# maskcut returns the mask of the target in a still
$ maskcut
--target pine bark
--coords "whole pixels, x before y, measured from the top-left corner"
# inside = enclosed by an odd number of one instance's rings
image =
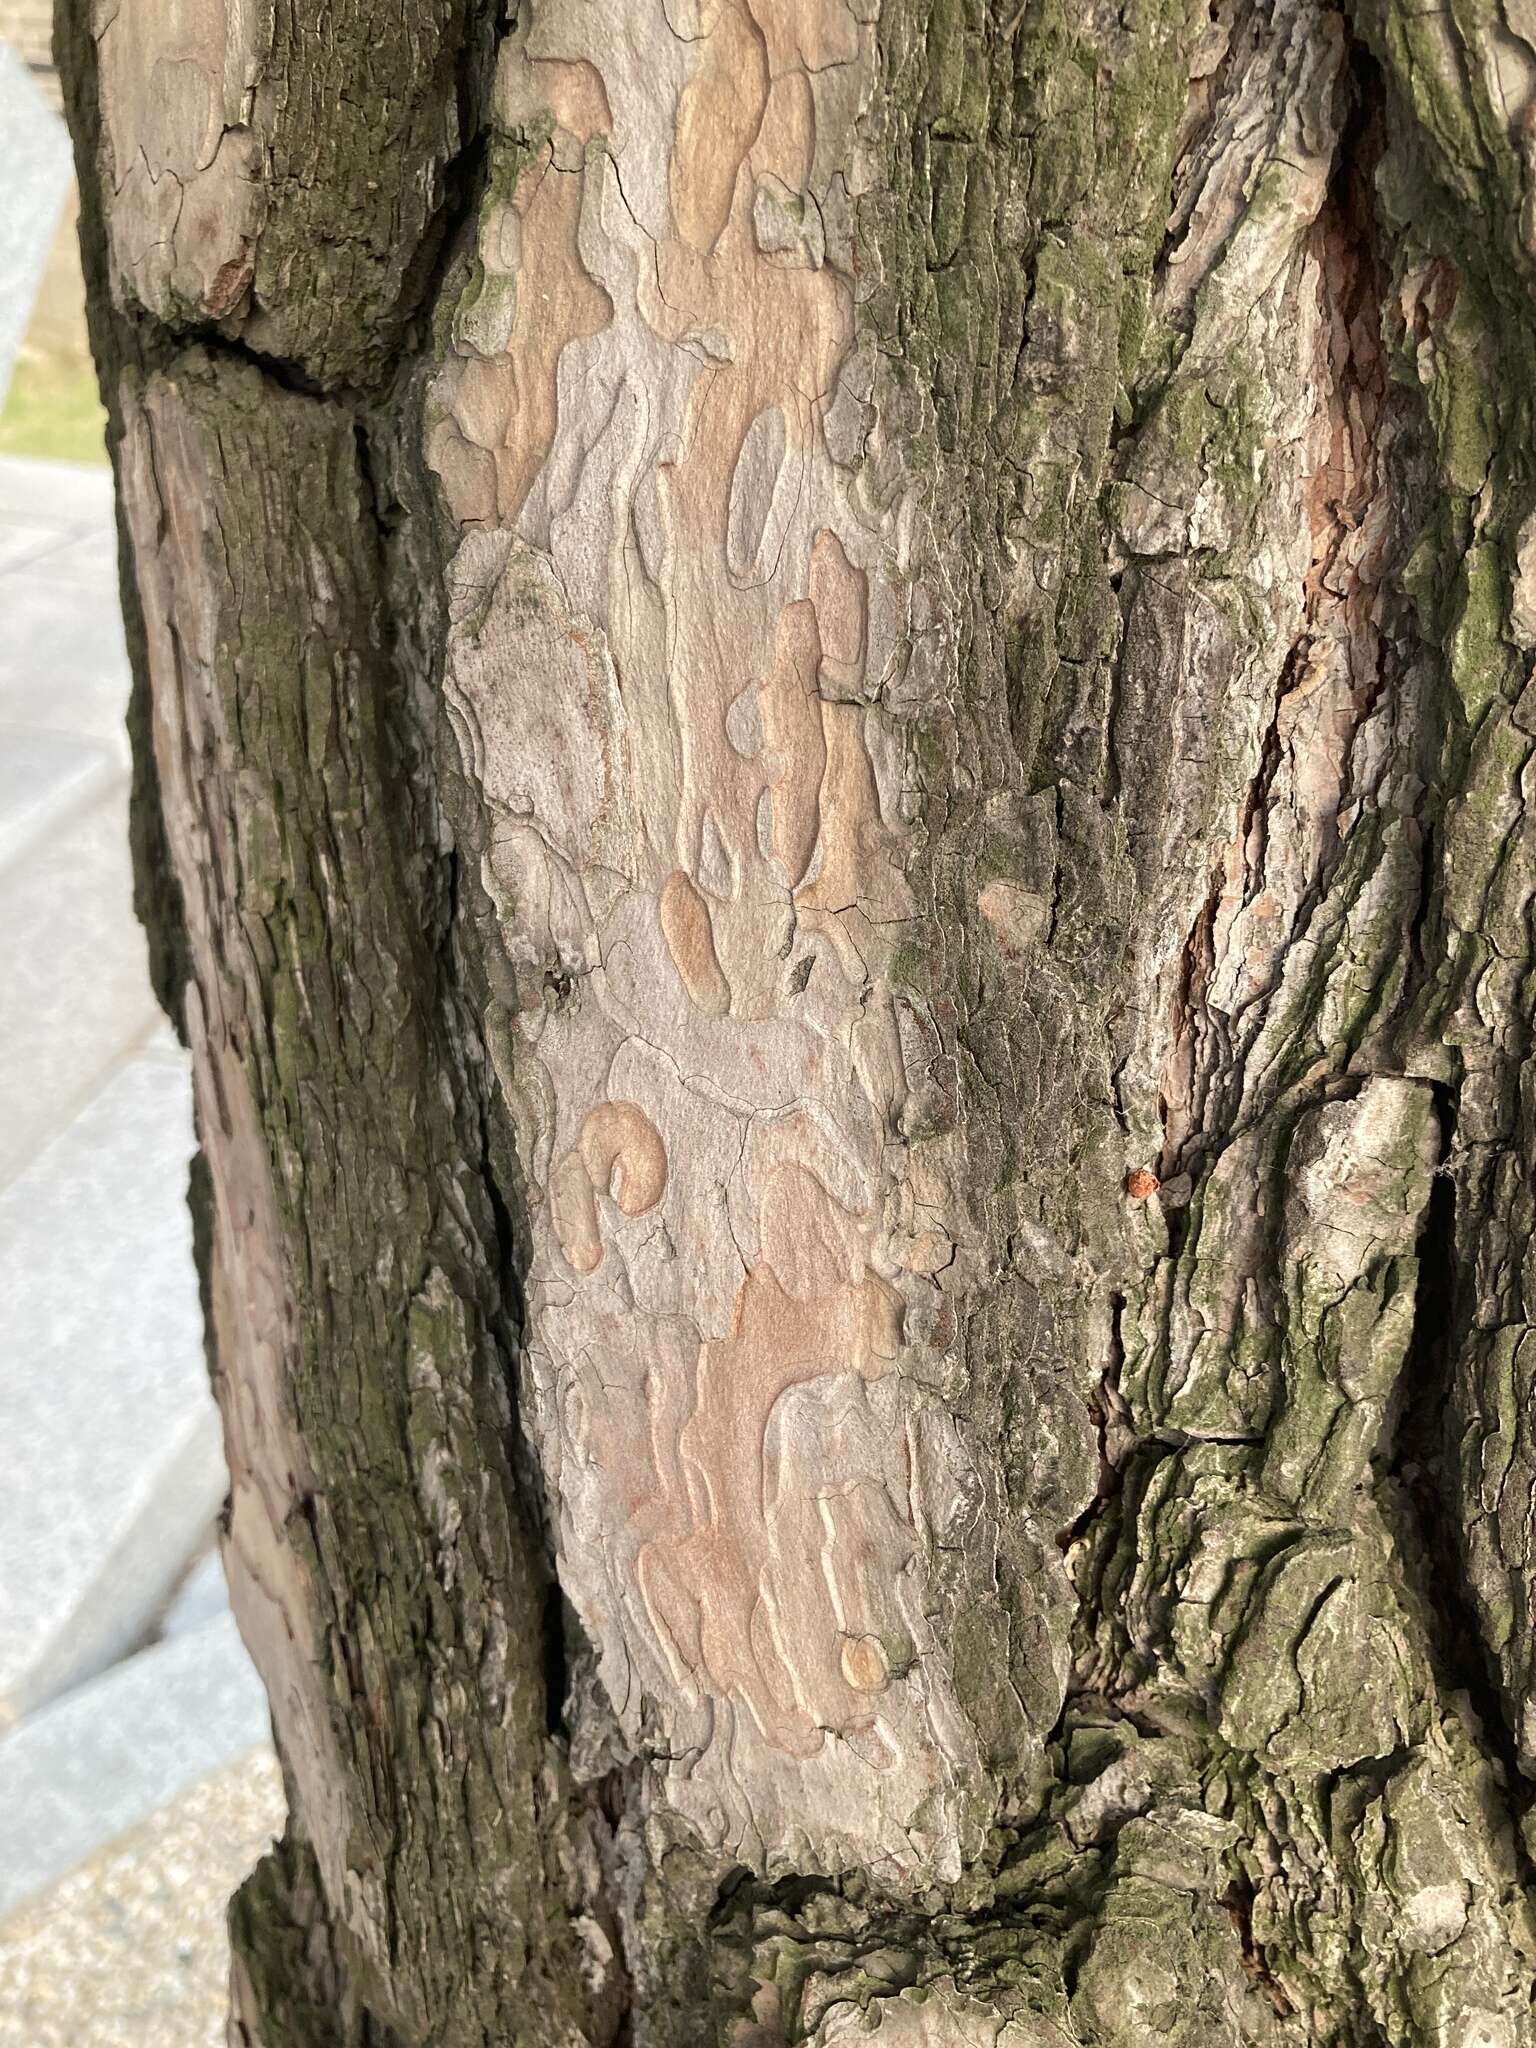
[[[231,1908],[236,2048],[789,2048],[1147,2048],[1536,2042],[1532,1071],[1536,592],[1536,19],[1468,0],[1429,13],[1399,0],[1023,0],[396,0],[394,7],[60,2],[59,50],[82,179],[82,234],[123,515],[140,894],[163,998],[194,1052],[201,1154],[192,1189],[232,1484],[223,1543],[238,1617],[270,1692],[291,1823]]]

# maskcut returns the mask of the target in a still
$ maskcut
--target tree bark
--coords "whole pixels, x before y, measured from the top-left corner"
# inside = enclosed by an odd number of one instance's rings
[[[873,2028],[888,2048],[1397,2044],[1511,2048],[1536,2040],[1533,1306],[1536,516],[1536,18],[1486,1],[1148,0],[397,0],[393,8],[62,0],[58,42],[83,184],[83,238],[120,490],[135,696],[138,882],[163,997],[194,1050],[201,1152],[193,1193],[232,1481],[224,1549],[238,1616],[270,1691],[292,1820],[235,1903],[231,2040],[245,2048],[841,2046]]]

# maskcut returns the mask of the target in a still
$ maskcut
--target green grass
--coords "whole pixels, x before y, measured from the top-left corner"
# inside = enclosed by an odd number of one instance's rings
[[[31,457],[102,466],[106,461],[104,411],[100,403],[94,371],[75,362],[64,364],[24,353],[18,360],[0,417],[0,454]]]

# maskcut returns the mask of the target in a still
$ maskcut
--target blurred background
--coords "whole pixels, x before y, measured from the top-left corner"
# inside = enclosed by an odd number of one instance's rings
[[[133,918],[127,835],[126,663],[118,604],[111,485],[85,327],[70,152],[50,57],[51,0],[0,0],[0,1852],[0,2048],[213,2048],[224,2040],[226,1899],[281,1825],[282,1797],[262,1693],[230,1617],[214,1536],[225,1480],[216,1411],[209,1393],[185,1191],[193,1135],[186,1059],[150,995],[142,934]]]

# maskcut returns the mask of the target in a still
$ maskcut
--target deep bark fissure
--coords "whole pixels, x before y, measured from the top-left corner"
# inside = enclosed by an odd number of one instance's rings
[[[1231,1915],[1241,1943],[1245,1967],[1253,1980],[1261,1989],[1281,2018],[1288,2018],[1294,2009],[1283,1988],[1270,1973],[1263,1946],[1253,1932],[1254,1886],[1240,1877],[1228,1889],[1221,1902]]]
[[[1123,1293],[1111,1294],[1108,1304],[1109,1358],[1103,1374],[1092,1392],[1089,1405],[1097,1437],[1098,1475],[1093,1499],[1070,1524],[1058,1533],[1057,1544],[1064,1554],[1071,1551],[1099,1518],[1112,1511],[1124,1485],[1129,1452],[1125,1442],[1127,1419],[1120,1383],[1126,1357],[1119,1323],[1127,1305]]]
[[[1378,67],[1366,48],[1348,31],[1340,91],[1346,106],[1321,208],[1307,238],[1323,275],[1322,289],[1330,328],[1322,371],[1332,444],[1306,489],[1314,542],[1300,617],[1276,683],[1272,706],[1238,813],[1235,838],[1243,850],[1245,904],[1264,891],[1276,786],[1294,742],[1283,735],[1284,716],[1305,684],[1320,641],[1360,636],[1366,654],[1350,730],[1341,743],[1344,803],[1370,801],[1374,792],[1352,786],[1357,742],[1383,692],[1390,687],[1382,637],[1370,615],[1378,596],[1346,553],[1379,485],[1377,439],[1386,394],[1379,338],[1382,314],[1381,236],[1371,185],[1382,150],[1383,91]],[[1228,1016],[1211,1013],[1207,997],[1216,964],[1212,941],[1224,880],[1213,871],[1211,890],[1185,943],[1171,1036],[1184,1043],[1185,1101],[1178,1105],[1182,1135],[1176,1143],[1168,1133],[1169,1103],[1163,1102],[1164,1142],[1160,1178],[1199,1177],[1203,1166],[1244,1127],[1237,1096],[1249,1055],[1269,1013],[1275,985],[1259,987]],[[1279,961],[1306,934],[1337,880],[1342,847],[1336,834],[1291,900],[1288,942],[1275,950]]]
[[[538,1534],[545,1574],[540,1592],[540,1667],[545,1731],[551,1739],[567,1742],[566,1707],[572,1675],[571,1634],[579,1630],[559,1583],[548,1516],[548,1494],[535,1448],[525,1426],[521,1360],[526,1331],[526,1271],[529,1237],[525,1205],[515,1187],[510,1200],[503,1181],[508,1165],[505,1146],[496,1137],[491,1091],[485,1079],[488,1062],[482,1048],[478,1080],[468,1073],[463,1077],[479,1141],[478,1172],[494,1225],[492,1280],[495,1304],[490,1323],[508,1404],[508,1455],[515,1486],[515,1509]],[[476,1037],[462,955],[465,942],[464,855],[451,844],[445,855],[447,902],[439,958],[450,1006],[469,1045]]]
[[[1416,1247],[1418,1271],[1412,1336],[1403,1371],[1404,1400],[1383,1463],[1385,1473],[1399,1484],[1410,1529],[1404,1566],[1418,1583],[1433,1623],[1436,1654],[1444,1686],[1464,1691],[1485,1739],[1498,1761],[1501,1794],[1511,1820],[1511,1841],[1524,1885],[1536,1891],[1536,1868],[1522,1823],[1536,1804],[1536,1790],[1522,1771],[1508,1704],[1477,1610],[1447,1477],[1458,1335],[1463,1333],[1467,1284],[1458,1252],[1457,1199],[1457,1097],[1449,1084],[1434,1085],[1441,1140],[1424,1225]]]

